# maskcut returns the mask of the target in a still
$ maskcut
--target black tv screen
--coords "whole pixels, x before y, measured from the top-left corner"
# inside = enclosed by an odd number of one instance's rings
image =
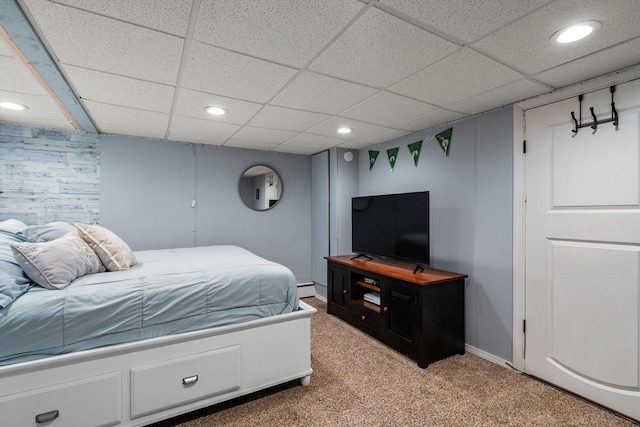
[[[358,197],[352,198],[352,252],[359,254],[387,257],[428,265],[429,261],[429,191],[408,193]]]

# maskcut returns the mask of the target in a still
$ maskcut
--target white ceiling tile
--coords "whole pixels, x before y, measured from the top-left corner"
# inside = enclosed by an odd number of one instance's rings
[[[523,77],[522,75],[494,61],[467,48],[465,48],[393,86],[389,90],[441,106],[466,98]]]
[[[303,72],[293,81],[273,100],[271,104],[282,106],[331,114],[335,114],[363,100],[377,92],[375,89],[310,72]]]
[[[475,46],[531,74],[537,73],[621,42],[640,36],[640,2],[635,0],[557,0],[480,41]],[[573,24],[588,20],[596,20],[602,23],[601,29],[589,37],[571,44],[561,45],[551,41],[551,36],[559,30]]]
[[[522,79],[472,97],[450,104],[445,108],[469,114],[474,114],[479,113],[507,105],[535,96],[550,92],[546,87],[528,80]]]
[[[48,96],[48,92],[42,86],[26,65],[16,58],[0,56],[0,91],[7,91]]]
[[[441,38],[375,8],[370,8],[311,65],[309,69],[340,78],[381,88],[385,88],[401,80],[456,50],[457,46]]]
[[[191,46],[182,82],[183,87],[256,102],[265,102],[272,98],[297,72],[295,69],[242,55],[200,43],[194,42]]]
[[[559,88],[573,84],[577,81],[583,81],[629,67],[640,63],[640,37],[632,40],[600,51],[586,57],[581,58],[541,73],[535,76],[536,80],[541,81],[557,88]]]
[[[421,115],[409,120],[394,124],[394,127],[409,131],[416,132],[423,130],[462,118],[466,115],[460,113],[439,109],[434,111]]]
[[[370,134],[366,135],[344,143],[339,146],[345,148],[359,149],[371,146],[396,139],[409,134],[411,132],[395,129],[385,128]]]
[[[298,132],[278,130],[245,126],[234,135],[234,139],[239,139],[239,140],[260,142],[277,144],[281,143],[293,137],[298,134]]]
[[[280,144],[277,143],[262,142],[252,141],[247,141],[235,139],[230,139],[224,143],[225,148],[226,147],[240,148],[257,150],[268,151]]]
[[[379,93],[347,110],[343,111],[340,115],[346,117],[379,124],[385,126],[390,126],[394,123],[404,121],[438,108],[431,105],[388,92],[379,92]]]
[[[10,122],[31,125],[52,127],[68,129],[73,129],[73,127],[67,118],[49,96],[10,92],[6,91],[0,91],[0,101],[10,101],[25,105],[30,109],[23,111],[16,111],[4,109],[0,109],[0,121]]]
[[[175,87],[159,84],[102,72],[67,65],[62,67],[66,75],[72,83],[76,93],[80,98],[110,104],[165,113],[170,113]]]
[[[7,57],[18,58],[13,50],[1,36],[0,38],[0,56],[5,56]]]
[[[189,117],[174,115],[172,121],[168,139],[178,141],[199,143],[213,145],[222,145],[235,133],[240,129],[239,125],[229,124],[206,120],[202,120]]]
[[[62,63],[162,83],[175,85],[183,46],[183,39],[69,7],[46,1],[28,0],[28,5],[37,25],[45,35],[56,56]]]
[[[441,31],[464,41],[469,42],[492,32],[549,2],[551,0],[503,0],[481,1],[458,0],[436,1],[412,0],[380,0],[385,4]]]
[[[354,139],[358,137],[373,133],[375,131],[381,131],[385,129],[384,127],[348,118],[334,116],[319,124],[305,131],[308,133],[320,135],[347,140]],[[341,127],[348,127],[352,129],[352,132],[348,134],[338,134],[337,129]]]
[[[305,133],[301,133],[286,142],[275,147],[273,151],[290,153],[311,155],[325,150],[332,147],[340,144],[345,141],[340,139],[327,137],[319,135],[314,135]]]
[[[168,125],[169,118],[169,114],[134,109],[130,108],[99,103],[85,99],[84,104],[89,113],[100,132],[152,138],[163,139]]]
[[[244,124],[262,108],[262,104],[249,102],[182,88],[179,92],[175,110],[175,114],[189,117],[240,125]],[[214,116],[207,113],[204,108],[208,106],[218,106],[227,110],[227,114],[220,116]]]
[[[230,1],[226,0],[204,0],[201,5],[194,36],[196,40],[237,52],[297,67],[304,66],[365,6],[355,1],[331,0],[295,0]]]
[[[309,112],[274,106],[267,105],[250,121],[249,125],[257,127],[295,131],[304,131],[313,126],[330,117],[329,115]]]
[[[125,21],[183,37],[186,35],[191,11],[192,0],[173,0],[169,1],[147,0],[107,0],[54,0],[57,2]]]

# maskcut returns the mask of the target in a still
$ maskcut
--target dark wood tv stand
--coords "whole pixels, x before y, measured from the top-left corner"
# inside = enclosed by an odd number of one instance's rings
[[[375,258],[369,261],[364,258],[352,259],[353,255],[326,257],[328,264],[328,275],[327,312],[337,316],[382,342],[417,361],[420,368],[426,368],[428,364],[455,354],[465,354],[464,308],[464,280],[466,275],[434,269],[426,267],[423,272],[413,273],[415,265],[387,259]],[[364,300],[367,293],[380,293],[380,304]]]

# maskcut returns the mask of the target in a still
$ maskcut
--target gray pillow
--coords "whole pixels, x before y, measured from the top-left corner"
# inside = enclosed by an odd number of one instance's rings
[[[8,219],[6,220],[0,221],[0,231],[3,231],[13,233],[17,233],[25,229],[27,226],[26,224],[18,220],[14,219]]]
[[[27,291],[34,283],[26,275],[16,261],[11,248],[11,244],[18,242],[24,242],[25,238],[21,235],[3,231],[0,230],[0,308],[4,308],[11,304],[16,299]]]
[[[60,221],[56,221],[43,225],[38,225],[28,226],[20,232],[26,237],[28,241],[36,243],[51,241],[71,232],[75,233],[76,231],[75,227],[69,223]]]
[[[15,258],[29,278],[41,286],[50,289],[61,289],[65,287],[72,281],[81,276],[105,271],[100,261],[92,249],[76,234],[68,234],[62,237],[48,242],[38,243],[25,242],[21,243],[13,243],[11,247]]]

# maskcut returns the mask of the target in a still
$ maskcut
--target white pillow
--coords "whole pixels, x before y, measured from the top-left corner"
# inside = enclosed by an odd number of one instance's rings
[[[27,242],[17,242],[10,244],[16,260],[27,276],[36,283],[43,287],[50,289],[61,289],[77,278],[86,275],[105,271],[104,267],[92,249],[76,234],[69,234],[48,242],[37,243]]]
[[[108,271],[115,271],[126,270],[137,263],[136,257],[127,244],[114,233],[103,227],[98,225],[91,225],[78,223],[74,223],[78,230],[78,234],[94,251]]]

